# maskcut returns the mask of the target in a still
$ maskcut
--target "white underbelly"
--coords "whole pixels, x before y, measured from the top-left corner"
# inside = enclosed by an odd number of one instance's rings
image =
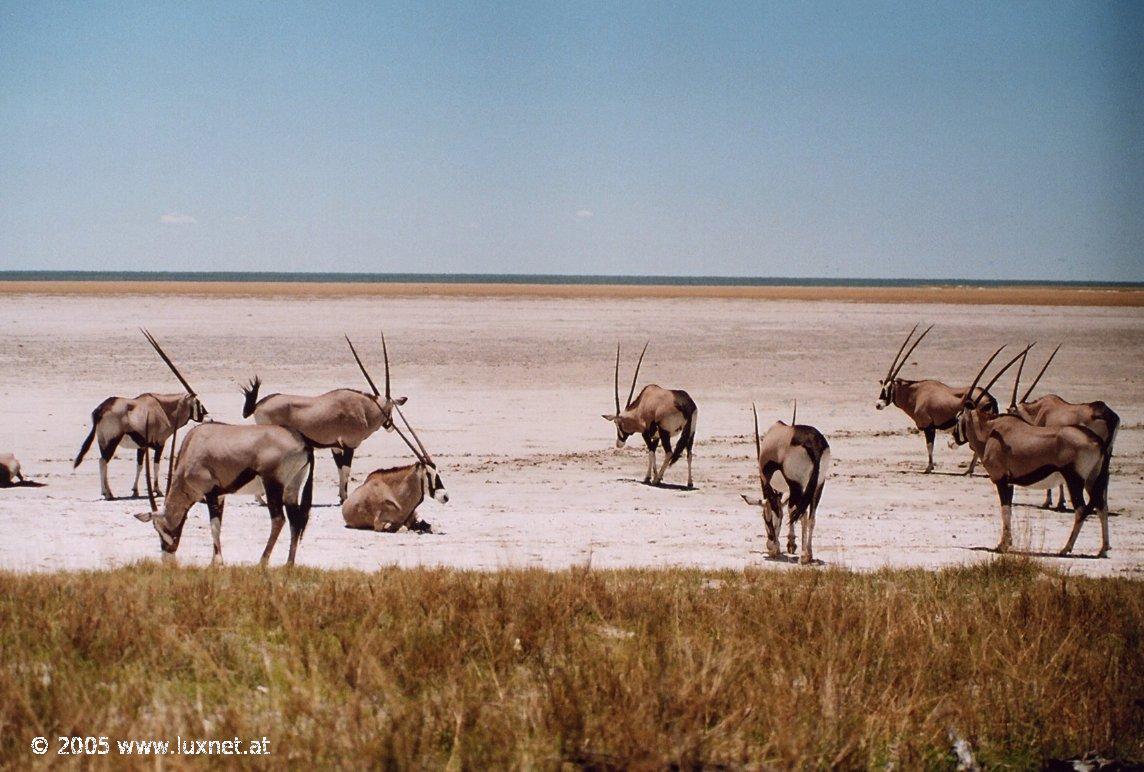
[[[1051,489],[1065,484],[1063,476],[1059,473],[1052,473],[1042,480],[1031,484],[1025,487],[1033,489]]]
[[[128,435],[124,435],[121,439],[120,446],[127,449],[136,449],[140,446]]]
[[[665,430],[671,435],[674,435],[681,431],[684,424],[684,418],[681,413],[676,412],[659,423],[660,427]]]
[[[784,476],[781,472],[776,472],[770,477],[769,484],[773,489],[782,493],[789,493],[789,486]]]

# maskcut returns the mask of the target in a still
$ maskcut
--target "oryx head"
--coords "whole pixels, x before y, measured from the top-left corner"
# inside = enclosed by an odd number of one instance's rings
[[[393,411],[396,406],[405,405],[407,397],[392,398],[391,391],[390,369],[384,332],[381,336],[385,368],[385,393],[383,397],[364,366],[347,334],[346,339],[357,363],[368,383],[373,393],[373,397],[379,406],[382,414],[382,427],[387,431],[394,431]]]
[[[1031,343],[1002,367],[976,397],[974,395],[978,384],[987,369],[1006,346],[1002,345],[993,353],[982,367],[966,392],[966,396],[955,419],[955,424],[951,433],[951,445],[963,445],[969,441],[969,423],[974,413],[987,412],[992,415],[991,411],[984,411],[982,401],[996,381],[1016,362],[1025,358],[1028,351],[1036,344]]]
[[[160,346],[155,338],[145,328],[141,330],[145,337],[182,385],[187,393],[182,399],[188,410],[190,420],[201,423],[207,419],[208,412],[194,390],[178,370]]]
[[[627,438],[639,430],[639,420],[627,413],[627,407],[630,407],[643,358],[650,341],[647,341],[641,352],[633,377],[631,386],[625,408],[621,408],[619,393],[619,375],[620,345],[617,343],[614,386],[615,404],[616,412],[610,415],[604,413],[603,418],[614,423],[617,434],[616,447],[621,449],[625,445]]]
[[[175,526],[169,524],[164,512],[145,512],[136,514],[135,518],[144,523],[150,522],[159,536],[161,553],[164,559],[173,559],[174,555],[178,548],[186,518],[185,514]]]
[[[894,403],[894,392],[896,388],[896,379],[902,368],[916,347],[934,326],[931,324],[913,343],[913,344],[903,357],[902,354],[918,326],[916,324],[907,336],[896,355],[886,375],[880,382],[880,391],[879,398],[875,405],[876,409],[881,410]]]
[[[396,432],[407,445],[417,458],[423,477],[422,481],[426,495],[443,504],[449,502],[449,496],[435,462],[402,412],[399,406],[395,406],[395,410],[412,437],[413,442],[395,425]]]

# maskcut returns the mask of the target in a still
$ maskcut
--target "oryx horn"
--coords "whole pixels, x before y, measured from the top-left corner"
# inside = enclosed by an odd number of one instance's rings
[[[1021,354],[1021,361],[1017,371],[1015,377],[1009,409],[1012,410],[1016,408],[1017,402],[1017,397],[1019,386],[1020,378],[1027,360],[1027,356],[1028,348]]]
[[[983,392],[987,392],[1007,370],[1010,367],[1019,360],[1026,356],[1028,351],[1035,345],[1035,342],[1029,344],[1019,353],[1005,364],[993,377],[986,386],[983,387]]]
[[[619,379],[620,344],[617,343],[615,370],[614,387],[616,414],[619,415],[622,411],[620,404],[618,387]]]
[[[755,405],[752,401],[752,409],[754,421],[754,434],[756,453],[757,464],[759,468],[760,483],[762,486],[763,482],[761,463],[761,444],[759,432],[757,410]]]
[[[1062,344],[1058,344],[1038,374],[1021,399],[1021,403],[1026,402],[1042,376],[1060,348]]]
[[[408,421],[399,407],[395,403],[394,408],[410,433],[420,450],[420,455],[415,449],[414,453],[419,456],[420,460],[426,463],[432,464],[432,459],[429,453]],[[414,449],[411,444],[411,450]]]
[[[632,399],[638,378],[639,372],[642,362],[650,341],[649,339],[645,344],[638,360],[636,368],[634,373],[627,403],[630,406]]]
[[[797,398],[793,402],[792,420],[791,427],[795,425],[797,417]]]
[[[386,342],[383,330],[381,336],[383,349],[383,353],[385,365],[385,396],[387,401],[391,399],[390,367],[389,364]]]
[[[145,328],[139,328],[149,342],[169,368],[191,396],[196,396],[195,392],[160,346],[155,338]]]
[[[972,395],[981,377],[985,372],[988,367],[1008,344],[1004,344],[993,353],[982,367],[974,379],[967,391],[965,397],[965,401],[969,403],[972,399]]]
[[[887,380],[893,380],[900,372],[907,362],[909,357],[913,352],[925,336],[932,330],[934,325],[931,324],[913,343],[901,359],[901,361],[896,363],[896,368]]]
[[[900,347],[887,371],[886,381],[890,380],[896,366],[901,355],[914,333],[917,329],[920,323],[919,324],[915,324]]]
[[[345,338],[358,365],[372,390],[375,397],[381,394],[363,364],[351,340],[345,334]]]

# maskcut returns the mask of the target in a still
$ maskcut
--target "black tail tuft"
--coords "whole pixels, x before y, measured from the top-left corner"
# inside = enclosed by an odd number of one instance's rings
[[[73,464],[73,469],[78,467],[81,463],[84,457],[90,448],[94,439],[96,432],[96,428],[94,424],[83,442]]]
[[[685,417],[685,423],[671,455],[669,466],[675,464],[682,455],[684,451],[692,448],[695,436],[698,412],[696,404],[685,393],[677,392],[676,397],[676,404]]]
[[[259,376],[256,376],[251,379],[249,385],[241,387],[245,398],[242,414],[244,418],[248,418],[254,411],[258,400],[258,394],[261,383]]]

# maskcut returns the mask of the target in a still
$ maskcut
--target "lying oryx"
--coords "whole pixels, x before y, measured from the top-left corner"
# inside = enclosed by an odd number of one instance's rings
[[[21,465],[14,455],[10,453],[0,453],[0,487],[10,487],[19,482],[26,482],[21,470]]]
[[[907,414],[924,434],[929,462],[923,473],[930,473],[934,468],[933,451],[937,430],[952,431],[958,410],[969,391],[962,389],[957,389],[935,380],[905,380],[897,377],[916,347],[931,329],[932,325],[919,336],[903,357],[902,353],[916,329],[916,324],[901,346],[884,379],[880,380],[880,395],[875,407],[880,411],[892,403]],[[984,390],[974,395],[977,400],[982,400],[982,408],[997,413],[997,402]],[[974,455],[965,474],[970,476],[975,468],[978,458]]]
[[[416,448],[398,427],[397,432],[417,458],[417,463],[407,466],[376,470],[354,491],[342,505],[342,513],[347,527],[392,533],[404,526],[412,531],[429,532],[432,526],[417,517],[417,509],[428,496],[443,504],[448,502],[449,497],[435,463],[400,410],[396,409],[416,443]]]
[[[1030,402],[1029,397],[1059,349],[1058,345],[1021,399],[1017,400],[1018,387],[1026,356],[1022,356],[1015,380],[1012,397],[1008,412],[1018,416],[1035,426],[1084,426],[1102,439],[1106,446],[1106,452],[1111,456],[1120,421],[1119,416],[1103,401],[1084,403],[1071,403],[1054,394],[1048,394]],[[1064,487],[1062,483],[1059,493],[1057,509],[1062,512],[1065,508]],[[1052,488],[1048,488],[1043,506],[1047,509],[1052,507]]]
[[[261,559],[262,565],[267,563],[285,520],[289,519],[291,534],[287,565],[294,565],[297,546],[310,517],[313,480],[313,450],[298,433],[281,427],[208,423],[194,428],[188,433],[179,450],[167,496],[161,513],[148,512],[136,515],[139,520],[152,523],[160,538],[160,546],[164,559],[172,559],[178,547],[188,511],[195,504],[205,500],[208,507],[214,547],[213,564],[222,563],[221,526],[226,494],[237,492],[257,479],[264,490],[271,517],[271,531]]]
[[[789,494],[786,503],[790,520],[787,543],[787,554],[794,554],[796,548],[794,524],[801,519],[803,548],[799,563],[806,564],[813,562],[812,539],[817,510],[831,463],[830,448],[824,436],[814,427],[796,424],[793,417],[791,426],[778,420],[760,440],[757,412],[753,403],[755,445],[762,498],[742,497],[749,505],[762,507],[767,534],[767,549],[770,557],[774,558],[780,555],[778,540],[783,520],[783,493]]]
[[[979,456],[987,474],[997,489],[1001,510],[1002,534],[997,550],[1003,552],[1012,547],[1011,516],[1014,485],[1037,488],[1052,487],[1062,480],[1067,487],[1075,510],[1074,527],[1061,555],[1071,552],[1084,520],[1094,510],[1100,514],[1102,533],[1101,557],[1106,556],[1109,546],[1106,498],[1109,472],[1109,456],[1101,439],[1084,426],[1036,427],[1016,415],[995,416],[983,409],[973,400],[966,400],[957,416],[953,436],[957,444],[969,444]],[[988,367],[1004,347],[1000,347],[987,361],[973,382],[975,386]],[[993,381],[1018,359],[1019,355],[1002,368]]]
[[[79,466],[94,440],[99,439],[101,491],[104,498],[110,500],[114,498],[108,482],[108,463],[121,443],[136,447],[137,466],[132,491],[134,498],[139,496],[139,478],[147,459],[147,450],[153,450],[154,475],[150,462],[146,467],[148,495],[152,500],[158,486],[159,464],[164,445],[179,429],[190,421],[202,422],[207,417],[207,411],[194,391],[150,333],[143,329],[145,336],[185,389],[185,393],[179,394],[144,393],[135,398],[111,397],[103,401],[91,414],[93,426],[83,443],[74,461],[73,468]]]
[[[688,472],[687,488],[693,488],[692,469],[692,453],[698,413],[696,404],[686,391],[665,389],[653,384],[644,387],[636,399],[632,400],[642,361],[648,345],[646,342],[634,373],[626,408],[621,411],[619,395],[619,370],[620,348],[618,343],[617,348],[614,385],[616,413],[602,416],[615,424],[617,434],[616,447],[621,449],[630,435],[640,434],[644,440],[648,451],[648,464],[644,482],[659,485],[667,469],[686,451]],[[660,444],[664,449],[664,461],[657,471],[655,464],[655,451]],[[673,451],[670,437],[680,434]]]
[[[271,394],[259,400],[260,379],[256,376],[243,390],[245,397],[243,417],[254,416],[256,424],[282,426],[299,432],[315,447],[330,448],[339,473],[339,503],[346,500],[354,451],[379,428],[393,431],[392,411],[395,405],[405,404],[407,397],[391,398],[389,365],[385,339],[382,333],[383,352],[385,359],[385,395],[383,399],[348,338],[351,351],[372,390],[372,395],[354,389],[340,388],[315,397],[280,394]]]

